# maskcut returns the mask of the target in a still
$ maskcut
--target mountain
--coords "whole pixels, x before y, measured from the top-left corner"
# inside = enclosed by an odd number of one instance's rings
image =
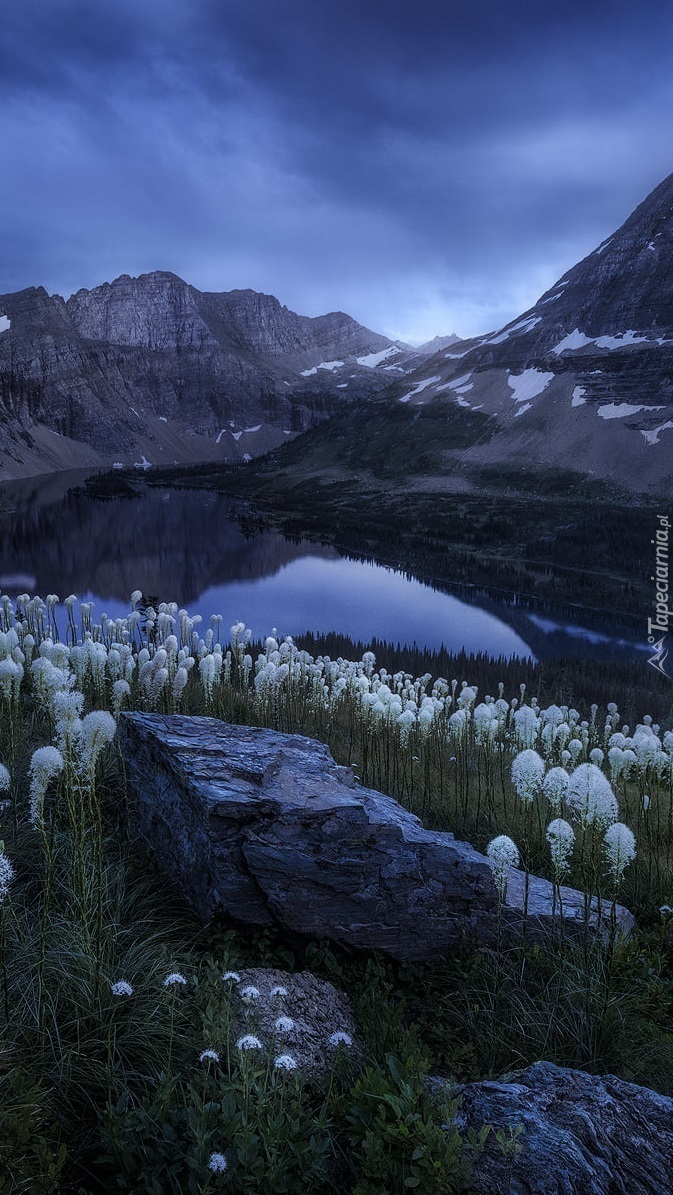
[[[80,290],[67,301],[38,287],[0,296],[0,478],[20,477],[61,468],[122,465],[247,459],[266,451],[357,400],[365,400],[421,361],[421,354],[363,327],[341,311],[314,318],[298,316],[271,296],[244,289],[220,293],[201,292],[172,273],[157,272],[134,278],[124,275],[92,290]]]
[[[426,355],[433,355],[438,352],[451,346],[463,343],[459,337],[455,334],[451,334],[447,336],[436,336],[431,340],[422,344],[417,348],[417,352]]]
[[[663,181],[612,236],[562,277],[534,306],[497,332],[444,349],[424,361],[417,370],[379,395],[379,399],[409,407],[408,421],[411,429],[414,409],[440,403],[463,433],[434,468],[434,475],[482,479],[524,471],[571,470],[624,489],[673,495],[673,174]]]

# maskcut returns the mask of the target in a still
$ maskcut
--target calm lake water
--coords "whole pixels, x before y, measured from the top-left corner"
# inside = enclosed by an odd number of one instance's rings
[[[138,588],[155,601],[173,601],[208,620],[212,614],[223,614],[224,626],[241,619],[260,639],[275,628],[280,635],[337,631],[367,643],[375,637],[396,643],[503,656],[543,657],[550,654],[588,654],[608,658],[640,658],[642,646],[609,632],[569,624],[568,616],[497,601],[485,594],[454,595],[431,588],[420,581],[378,565],[340,556],[334,549],[306,541],[292,542],[275,532],[245,533],[234,516],[230,500],[201,490],[144,489],[137,496],[102,501],[71,490],[82,478],[59,475],[6,486],[0,492],[8,509],[0,515],[0,590],[14,596],[19,592],[77,594],[80,599],[94,602],[94,621],[128,612],[130,592]]]

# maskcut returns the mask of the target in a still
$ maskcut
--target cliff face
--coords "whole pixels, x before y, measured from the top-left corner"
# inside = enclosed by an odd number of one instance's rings
[[[339,312],[312,319],[291,312],[272,297],[249,291],[204,294],[170,273],[156,273],[133,278],[126,275],[91,291],[81,290],[66,301],[37,287],[0,297],[0,478],[89,464],[138,463],[162,464],[252,456],[270,449],[351,401],[371,395],[390,381],[390,360],[401,372],[421,360]]]

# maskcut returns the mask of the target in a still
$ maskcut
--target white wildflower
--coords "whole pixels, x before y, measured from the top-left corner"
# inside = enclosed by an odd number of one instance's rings
[[[170,974],[163,980],[163,987],[170,987],[178,985],[186,985],[188,980],[180,973],[175,972]]]
[[[262,1042],[254,1035],[247,1034],[238,1039],[236,1043],[237,1048],[244,1051],[256,1049],[263,1049]]]
[[[274,1060],[274,1067],[277,1069],[290,1071],[297,1068],[297,1062],[293,1057],[287,1054],[277,1056]]]
[[[114,982],[111,986],[111,991],[114,996],[119,997],[130,997],[133,993],[133,988],[129,983],[123,980]]]
[[[573,829],[568,822],[561,818],[557,818],[550,822],[547,828],[546,835],[547,842],[549,843],[551,856],[555,877],[558,881],[567,873],[570,865],[569,861],[573,851],[575,836]]]
[[[63,770],[64,762],[62,754],[55,746],[45,746],[36,750],[32,755],[29,771],[30,786],[29,790],[30,802],[30,820],[33,825],[37,825],[42,819],[42,815],[44,796],[50,781],[58,775]]]
[[[214,1049],[207,1048],[200,1054],[199,1059],[200,1062],[210,1062],[219,1063],[220,1059],[219,1055]]]
[[[215,1173],[221,1173],[227,1170],[227,1161],[225,1155],[219,1152],[215,1152],[210,1155],[208,1166],[210,1170]]]
[[[500,835],[491,841],[487,848],[487,856],[500,898],[504,899],[510,870],[519,866],[519,853],[516,845],[511,838],[505,835]]]
[[[352,1047],[352,1037],[347,1032],[341,1031],[336,1031],[329,1036],[329,1044],[335,1047],[340,1045],[344,1045],[348,1047]]]
[[[610,784],[603,772],[593,764],[587,763],[579,766],[570,776],[566,797],[567,803],[574,816],[584,828],[594,823],[605,827],[616,820],[618,813],[617,801]]]
[[[14,869],[9,859],[4,851],[0,851],[0,905],[2,905],[8,896],[10,887],[15,875]]]
[[[278,1033],[282,1034],[291,1032],[294,1028],[295,1023],[292,1018],[285,1016],[281,1016],[276,1019],[274,1027]]]
[[[127,679],[117,679],[112,686],[112,705],[115,716],[118,716],[121,709],[122,704],[130,698],[131,694],[131,689]]]
[[[526,749],[518,754],[512,762],[512,778],[519,798],[526,804],[530,804],[540,792],[545,770],[544,762],[537,752],[531,749]]]
[[[261,994],[259,989],[252,985],[247,985],[240,990],[240,998],[246,1003],[251,1003],[259,999]]]
[[[11,786],[11,779],[9,771],[4,765],[0,764],[0,792],[9,791]]]
[[[222,981],[240,982],[242,980],[238,972],[232,971],[226,971],[222,976]]]
[[[81,762],[84,768],[92,771],[95,767],[97,759],[104,747],[114,739],[117,729],[114,717],[107,711],[97,710],[88,714],[82,721],[80,734],[82,751]]]
[[[271,989],[270,994],[270,998],[280,998],[287,997],[288,993],[286,988],[281,985],[276,985]]]
[[[636,841],[633,832],[623,823],[615,822],[606,829],[604,840],[604,847],[611,876],[615,883],[620,883],[625,869],[634,859],[636,854]]]
[[[545,775],[542,786],[543,792],[547,799],[552,809],[556,813],[560,813],[562,809],[564,797],[566,792],[569,778],[568,772],[563,767],[554,767]]]

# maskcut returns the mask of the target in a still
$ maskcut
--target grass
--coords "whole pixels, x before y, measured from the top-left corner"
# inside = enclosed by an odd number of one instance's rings
[[[525,867],[552,876],[544,833],[550,812],[540,796],[530,817],[518,800],[509,776],[519,734],[513,710],[532,699],[506,676],[509,712],[489,744],[480,739],[476,705],[456,684],[434,685],[337,660],[296,655],[269,640],[256,666],[240,627],[212,685],[195,662],[179,699],[172,686],[180,658],[206,659],[216,648],[184,621],[172,646],[168,612],[145,610],[126,645],[96,626],[84,625],[86,650],[78,655],[47,638],[47,613],[34,603],[19,624],[5,605],[0,655],[23,664],[19,688],[2,677],[0,754],[12,781],[0,815],[0,836],[16,877],[0,910],[0,1192],[150,1192],[349,1192],[353,1195],[470,1191],[470,1169],[481,1139],[449,1130],[457,1101],[437,1107],[425,1082],[430,1074],[469,1082],[544,1059],[601,1073],[607,1070],[673,1093],[673,954],[669,916],[658,907],[671,901],[673,850],[671,770],[644,757],[614,781],[622,818],[636,830],[639,851],[619,894],[638,914],[638,928],[627,942],[550,941],[546,947],[513,942],[494,953],[468,943],[434,967],[410,966],[272,932],[243,930],[222,920],[202,928],[179,906],[129,838],[123,766],[113,743],[87,764],[78,731],[69,739],[59,718],[57,666],[76,670],[85,711],[113,705],[113,686],[127,669],[126,706],[198,713],[310,734],[329,743],[336,759],[353,764],[363,782],[389,792],[433,825],[450,829],[481,847],[496,833],[506,832],[526,846]],[[363,1043],[364,1056],[342,1056],[331,1072],[317,1078],[275,1071],[267,1054],[251,1058],[234,1048],[232,992],[220,975],[252,965],[311,971],[348,992]],[[57,740],[65,766],[43,791],[42,818],[30,824],[29,765],[34,748]],[[594,829],[580,830],[571,879],[610,894]],[[581,743],[579,760],[606,742],[605,711],[564,711]],[[428,726],[403,731],[391,711],[397,695],[419,707],[432,691],[439,704]],[[562,746],[543,739],[540,720],[535,746],[557,767]],[[286,679],[253,685],[263,665],[279,669],[290,662]],[[377,712],[358,697],[364,676],[385,711]],[[115,997],[111,986],[124,979],[134,991]],[[224,1153],[227,1171],[211,1170],[210,1158]],[[218,1063],[198,1063],[206,1047],[219,1053]],[[497,681],[484,662],[483,681],[497,694]],[[467,711],[462,730],[450,721],[459,707]],[[174,971],[187,982],[163,986]],[[30,667],[40,645],[45,665]],[[389,669],[400,662],[389,648]]]

